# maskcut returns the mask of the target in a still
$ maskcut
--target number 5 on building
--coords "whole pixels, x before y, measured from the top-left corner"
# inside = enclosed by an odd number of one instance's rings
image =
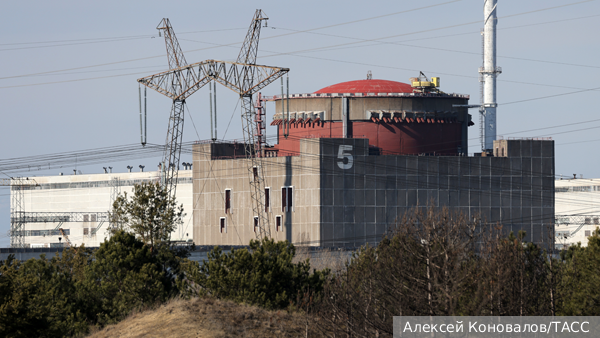
[[[348,169],[352,168],[353,164],[353,156],[350,152],[352,151],[353,147],[354,146],[348,145],[339,145],[338,157],[341,161],[337,162],[338,167],[342,169]],[[344,159],[347,159],[346,163],[344,163]]]

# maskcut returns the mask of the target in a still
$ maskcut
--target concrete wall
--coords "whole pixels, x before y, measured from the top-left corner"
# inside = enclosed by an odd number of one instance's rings
[[[220,159],[212,160],[211,153],[222,146],[213,144],[196,144],[194,148],[194,201],[194,242],[198,245],[247,245],[251,239],[256,239],[249,182],[251,161],[246,159]],[[261,170],[265,180],[265,187],[270,188],[270,208],[268,214],[271,236],[275,239],[296,242],[309,242],[314,245],[318,245],[320,236],[319,225],[319,159],[310,143],[303,143],[301,148],[302,156],[269,158],[263,158]],[[293,210],[282,211],[282,187],[293,187]],[[225,207],[226,189],[231,191],[231,209],[226,212]],[[226,218],[226,231],[220,232],[220,218]],[[282,228],[277,232],[276,225],[276,216],[281,216]]]
[[[488,221],[502,223],[506,232],[523,230],[527,232],[526,240],[547,243],[553,241],[554,201],[554,141],[506,140],[506,157],[413,156],[391,155],[368,156],[368,139],[302,139],[300,156],[262,159],[267,183],[275,191],[283,186],[293,185],[295,190],[295,211],[283,214],[285,221],[284,235],[271,231],[276,239],[287,239],[295,243],[305,242],[307,237],[311,245],[326,246],[357,246],[367,242],[376,243],[397,218],[413,207],[424,207],[432,202],[435,206],[447,206],[471,216],[479,215]],[[248,163],[246,159],[210,160],[208,145],[196,145],[194,158],[195,244],[245,244],[253,237],[248,175]],[[224,214],[224,190],[232,188],[233,213]],[[219,217],[228,217],[228,234],[220,234],[218,223]],[[281,197],[273,193],[272,204],[281,205]],[[281,213],[273,208],[271,218]]]
[[[376,242],[387,229],[394,224],[397,218],[414,206],[423,207],[432,202],[437,207],[446,206],[472,216],[479,215],[490,222],[501,222],[507,232],[522,230],[527,232],[527,240],[546,243],[552,240],[552,227],[554,216],[554,172],[553,141],[508,141],[512,157],[392,156],[365,156],[365,140],[339,140],[328,140],[323,144],[321,168],[322,176],[322,221],[324,245],[355,246],[367,242]],[[354,167],[344,170],[339,168],[337,155],[341,144],[354,144]],[[553,150],[543,157],[542,147]]]

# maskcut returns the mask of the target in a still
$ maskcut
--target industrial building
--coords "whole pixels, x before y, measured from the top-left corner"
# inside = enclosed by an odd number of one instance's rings
[[[32,177],[37,184],[20,187],[14,186],[11,190],[13,209],[17,195],[21,195],[19,212],[13,210],[10,223],[23,222],[19,233],[12,234],[12,244],[22,240],[22,247],[43,248],[67,246],[69,241],[73,245],[84,245],[88,247],[98,247],[108,236],[107,230],[110,225],[108,213],[116,196],[120,193],[132,194],[134,184],[145,182],[157,182],[160,178],[158,171],[145,172],[108,173],[96,174],[80,174]],[[173,240],[184,241],[191,240],[193,236],[191,223],[192,215],[192,170],[181,170],[179,174],[179,183],[175,198],[188,212],[184,219],[184,225],[172,233]]]
[[[272,238],[313,246],[355,247],[368,243],[375,243],[409,209],[428,205],[445,206],[488,221],[502,223],[507,231],[526,230],[528,239],[537,243],[551,243],[554,214],[554,143],[550,140],[495,140],[493,152],[467,155],[467,128],[473,124],[467,111],[468,95],[443,93],[433,82],[408,84],[399,82],[370,79],[335,84],[312,93],[270,97],[276,104],[270,128],[277,129],[277,143],[264,147],[260,167],[255,169],[265,178],[265,207]],[[259,218],[253,214],[248,168],[250,159],[246,159],[242,143],[221,143],[212,141],[193,144],[193,170],[179,170],[176,198],[187,212],[184,226],[171,235],[174,240],[192,240],[197,245],[245,245],[257,236]],[[134,183],[159,179],[158,171],[36,177],[37,186],[23,187],[24,210],[30,217],[23,226],[25,247],[56,246],[64,245],[62,229],[74,245],[98,246],[105,238],[108,221],[106,214],[117,192],[131,191]]]
[[[587,246],[588,238],[600,225],[600,183],[600,179],[589,179],[577,178],[575,174],[573,178],[569,178],[556,180],[555,184],[556,200],[556,249],[565,249],[580,242],[582,246]]]
[[[261,167],[254,170],[263,175],[265,183],[265,206],[272,238],[316,246],[356,247],[368,242],[374,243],[411,207],[424,207],[430,203],[462,211],[471,217],[479,216],[488,221],[502,223],[507,231],[526,230],[527,239],[541,244],[553,242],[554,200],[554,142],[550,140],[496,140],[493,152],[467,156],[467,129],[471,119],[465,108],[454,106],[467,104],[468,96],[425,90],[418,85],[378,80],[359,80],[334,85],[309,94],[298,94],[273,98],[277,109],[272,122],[278,129],[278,141],[274,146],[265,148]],[[232,245],[246,243],[257,236],[259,218],[253,214],[248,159],[243,158],[243,145],[232,143],[203,143],[194,145],[194,243],[202,245],[223,244]]]
[[[415,84],[369,79],[336,84],[309,94],[296,94],[267,98],[275,103],[276,112],[272,116],[272,128],[278,131],[277,143],[264,148],[261,167],[256,169],[265,179],[265,204],[272,238],[313,246],[357,247],[366,243],[375,243],[409,209],[428,205],[445,206],[488,221],[502,223],[507,231],[526,230],[528,239],[537,243],[551,243],[554,218],[554,141],[533,139],[495,140],[492,153],[467,154],[467,129],[472,123],[466,108],[459,107],[468,103],[468,95],[447,94],[432,85],[429,91],[419,83]],[[193,169],[179,171],[176,197],[187,213],[183,226],[171,235],[174,240],[192,240],[196,245],[245,245],[256,236],[259,219],[253,213],[248,168],[250,159],[245,158],[243,144],[208,141],[193,144]],[[155,171],[36,177],[37,186],[23,187],[23,207],[29,217],[23,226],[25,247],[65,246],[61,227],[74,245],[98,246],[107,235],[108,220],[104,218],[117,192],[131,191],[134,183],[159,180],[159,173]]]
[[[196,245],[247,245],[251,239],[269,237],[302,245],[325,247],[354,247],[376,242],[411,208],[431,205],[450,208],[486,222],[501,223],[506,231],[527,231],[526,241],[554,245],[555,202],[554,197],[554,142],[549,139],[520,139],[498,140],[496,136],[496,78],[502,71],[496,64],[496,0],[484,3],[483,64],[479,69],[482,97],[480,105],[469,105],[469,95],[443,93],[438,76],[429,79],[422,73],[407,83],[371,78],[334,84],[311,93],[283,95],[283,76],[289,72],[289,68],[258,65],[256,61],[261,23],[268,19],[260,9],[256,11],[236,63],[209,59],[188,65],[168,19],[163,19],[157,28],[164,33],[170,70],[138,79],[138,83],[168,97],[172,102],[161,180],[170,196],[175,190],[188,215],[184,227],[171,235],[174,240],[192,239]],[[28,245],[59,245],[57,229],[70,230],[68,236],[94,246],[105,236],[105,214],[92,214],[106,211],[117,192],[114,176],[122,180],[121,191],[141,180],[157,180],[158,173],[82,175],[37,178],[39,186],[13,187],[12,193],[18,202],[13,208],[13,232]],[[240,95],[244,143],[216,142],[216,119],[213,130],[212,102],[210,108],[212,141],[193,144],[193,170],[183,170],[178,175],[186,99],[207,84],[212,98],[217,82]],[[468,108],[478,108],[481,115],[482,152],[468,155],[468,129],[473,123]],[[277,133],[277,141],[271,145],[266,142],[267,118],[263,104],[269,101],[276,102],[271,124]],[[282,94],[264,98],[259,91],[278,78],[282,78]],[[140,130],[143,131],[142,98],[140,89]],[[43,213],[26,218],[20,210]],[[41,231],[51,239],[40,238]],[[142,145],[147,141],[142,132]]]

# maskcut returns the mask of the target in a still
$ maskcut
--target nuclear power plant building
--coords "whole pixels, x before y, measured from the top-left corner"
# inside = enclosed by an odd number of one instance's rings
[[[183,226],[172,234],[172,239],[186,242],[192,240],[197,245],[246,245],[256,237],[261,225],[275,240],[287,240],[299,245],[354,248],[368,243],[375,244],[410,208],[445,207],[488,222],[503,224],[505,232],[526,230],[528,241],[551,244],[553,240],[554,208],[554,142],[550,140],[526,139],[495,140],[493,151],[468,155],[468,126],[473,125],[467,107],[469,96],[440,92],[438,77],[429,81],[413,78],[411,84],[382,80],[357,80],[333,85],[313,93],[271,97],[258,102],[276,101],[270,128],[277,130],[277,138],[273,145],[263,143],[251,146],[259,156],[257,169],[246,156],[244,144],[209,141],[193,144],[193,164],[186,163],[186,170],[180,170],[176,197],[187,213]],[[37,185],[11,189],[13,202],[20,199],[22,214],[12,213],[13,228],[12,245],[18,247],[64,247],[68,238],[72,245],[98,246],[108,235],[108,210],[118,192],[131,192],[134,183],[160,180],[160,172],[148,172],[36,177]],[[264,178],[263,206],[267,212],[262,225],[252,198],[250,182],[258,177]],[[265,141],[264,111],[259,114],[257,134]]]
[[[274,97],[276,111],[271,124],[277,127],[277,144],[263,148],[260,168],[247,169],[253,165],[244,156],[243,143],[199,143],[194,145],[193,175],[194,243],[201,245],[231,245],[246,244],[257,236],[259,217],[254,214],[249,182],[260,173],[265,181],[265,203],[271,237],[280,240],[286,239],[294,243],[316,246],[354,247],[379,241],[386,231],[411,208],[431,205],[459,210],[470,217],[480,217],[488,222],[503,224],[505,232],[526,230],[526,240],[541,243],[553,243],[554,201],[554,141],[538,139],[495,140],[493,152],[468,156],[468,127],[473,124],[467,110],[468,96],[438,91],[439,79],[425,82],[412,79],[412,84],[380,80],[360,80],[336,84],[313,93]]]

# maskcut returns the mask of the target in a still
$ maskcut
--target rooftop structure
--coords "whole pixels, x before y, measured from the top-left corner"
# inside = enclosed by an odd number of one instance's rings
[[[276,104],[275,113],[271,124],[278,127],[277,145],[266,149],[268,156],[298,155],[300,138],[363,138],[369,140],[369,151],[373,154],[405,154],[466,155],[468,147],[467,128],[473,124],[466,108],[457,108],[453,105],[467,105],[469,95],[449,94],[438,91],[425,91],[420,88],[401,82],[374,79],[344,82],[329,86],[310,94],[299,94],[272,97]]]

